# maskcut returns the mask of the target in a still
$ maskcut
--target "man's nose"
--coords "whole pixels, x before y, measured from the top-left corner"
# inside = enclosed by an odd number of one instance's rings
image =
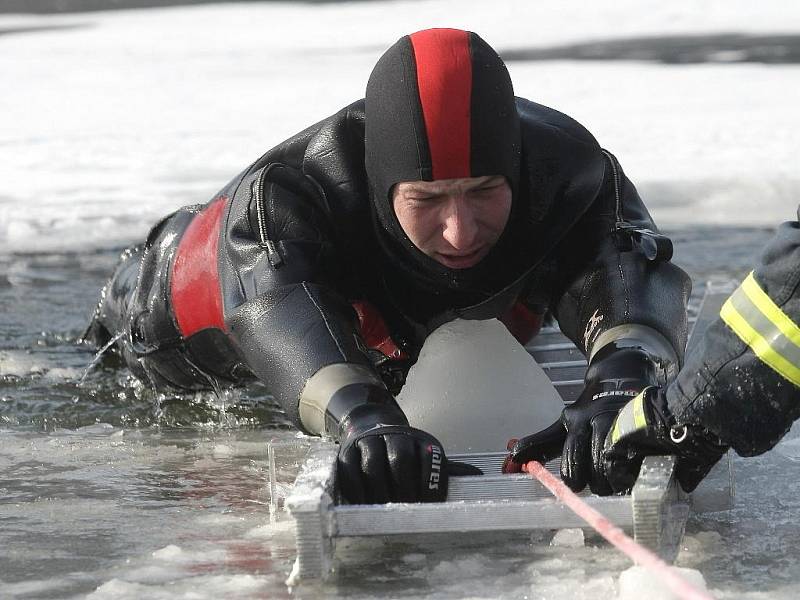
[[[454,249],[459,250],[471,251],[475,249],[474,247],[478,231],[478,228],[474,213],[468,203],[462,198],[457,197],[448,202],[444,223],[443,237]]]

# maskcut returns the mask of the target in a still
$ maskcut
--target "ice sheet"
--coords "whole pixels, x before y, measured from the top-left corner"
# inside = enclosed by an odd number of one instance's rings
[[[40,31],[0,37],[0,78],[14,82],[14,93],[0,96],[0,178],[5,190],[0,196],[0,248],[19,252],[113,247],[139,240],[156,219],[182,205],[205,202],[232,177],[274,144],[362,96],[369,71],[382,50],[402,35],[429,26],[454,26],[475,30],[502,52],[558,48],[580,41],[609,42],[649,36],[653,47],[680,45],[675,36],[705,36],[712,51],[720,35],[731,32],[772,36],[792,31],[791,23],[800,22],[798,3],[785,0],[752,5],[746,1],[645,3],[628,0],[610,5],[589,5],[573,0],[550,5],[517,0],[490,4],[477,0],[405,1],[318,5],[264,3],[50,16],[0,16],[0,28],[31,27]],[[572,61],[509,61],[516,93],[567,112],[583,123],[614,153],[645,195],[656,219],[663,224],[709,223],[770,224],[789,217],[798,189],[796,150],[800,128],[800,76],[796,65],[718,62],[685,66],[632,61]],[[729,210],[731,196],[738,210]]]
[[[482,321],[456,320],[441,326],[429,335],[397,399],[412,425],[433,434],[442,442],[447,453],[505,451],[509,439],[522,437],[545,428],[557,420],[563,408],[563,402],[543,370],[497,319]]]

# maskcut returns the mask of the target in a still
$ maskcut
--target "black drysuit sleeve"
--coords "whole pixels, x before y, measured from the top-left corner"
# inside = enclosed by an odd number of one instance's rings
[[[589,357],[609,343],[642,347],[657,359],[662,359],[671,371],[663,376],[671,378],[682,359],[687,337],[686,305],[692,285],[687,274],[671,262],[671,242],[660,235],[632,182],[626,177],[614,156],[604,150],[605,172],[602,185],[593,203],[560,245],[557,258],[561,292],[554,307],[554,312],[564,333]],[[636,230],[649,230],[654,235],[644,234],[652,252],[649,258],[644,248],[647,243]]]
[[[252,372],[267,385],[293,422],[308,433],[337,435],[338,422],[356,405],[365,402],[389,403],[393,402],[363,349],[355,312],[347,301],[345,257],[338,254],[335,240],[336,234],[323,192],[316,183],[297,169],[276,162],[246,175],[237,188],[226,227],[221,264],[226,325],[237,350]]]

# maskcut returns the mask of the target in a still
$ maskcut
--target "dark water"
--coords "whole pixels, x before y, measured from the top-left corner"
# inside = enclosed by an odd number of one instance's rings
[[[116,263],[119,250],[76,254],[52,255],[17,255],[0,257],[0,423],[16,426],[32,426],[47,430],[59,427],[80,427],[100,422],[125,427],[167,426],[174,427],[221,423],[242,426],[285,426],[284,418],[264,389],[257,385],[218,397],[212,394],[200,394],[194,397],[158,396],[148,388],[138,384],[113,359],[102,361],[88,373],[84,381],[79,382],[93,355],[92,349],[75,344],[85,328],[98,297],[98,292]]]
[[[207,394],[191,398],[163,397],[159,399],[148,389],[134,384],[125,371],[106,360],[91,371],[81,385],[77,382],[92,357],[91,350],[74,344],[83,331],[97,299],[97,294],[116,263],[119,250],[78,254],[0,256],[0,423],[49,429],[57,427],[79,427],[101,422],[123,427],[186,426],[224,422],[254,427],[286,425],[284,418],[262,387],[255,385],[223,399]],[[694,299],[698,297],[706,280],[710,278],[743,278],[770,233],[769,229],[704,227],[669,232],[675,244],[674,262],[685,268],[695,283]]]
[[[758,35],[733,33],[685,35],[663,35],[610,39],[568,44],[558,46],[515,49],[499,52],[506,62],[521,61],[566,60],[626,60],[656,62],[667,64],[728,63],[752,62],[770,64],[794,64],[800,62],[800,35],[795,34],[773,35]]]

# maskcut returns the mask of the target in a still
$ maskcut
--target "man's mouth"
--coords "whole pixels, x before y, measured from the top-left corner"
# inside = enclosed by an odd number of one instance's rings
[[[465,253],[437,253],[436,257],[439,262],[448,268],[459,269],[469,268],[477,264],[483,258],[484,252],[484,247],[480,247],[473,251]]]

